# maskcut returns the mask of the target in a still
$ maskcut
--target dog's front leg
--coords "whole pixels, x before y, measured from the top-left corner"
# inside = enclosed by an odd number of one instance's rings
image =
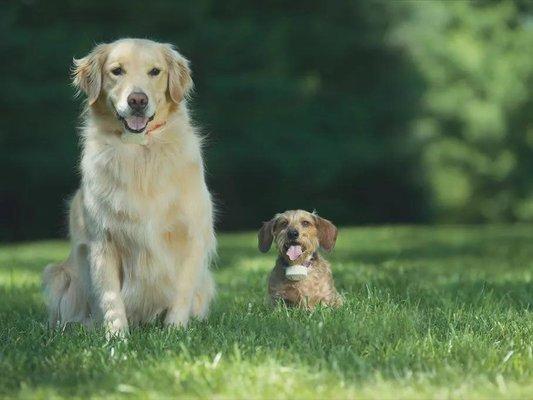
[[[190,237],[190,241],[183,250],[184,257],[181,263],[177,268],[177,283],[175,295],[172,303],[167,312],[165,319],[165,324],[171,326],[182,327],[186,327],[190,316],[194,292],[196,288],[198,280],[203,270],[207,268],[208,256],[206,256],[206,246],[203,242],[200,237]]]
[[[92,291],[96,305],[101,315],[101,319],[108,335],[113,336],[125,336],[128,332],[128,324],[123,300],[120,293],[121,287],[119,269],[120,267],[117,252],[113,244],[105,240],[90,243],[90,271]]]

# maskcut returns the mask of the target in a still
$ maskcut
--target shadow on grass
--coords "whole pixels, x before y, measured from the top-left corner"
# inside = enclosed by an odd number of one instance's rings
[[[34,274],[35,273],[40,275],[44,269],[48,264],[64,261],[65,258],[41,257],[37,257],[30,261],[20,260],[14,259],[8,262],[3,263],[0,270],[0,273],[8,273],[15,272],[30,273]]]
[[[52,388],[64,395],[106,393],[115,391],[117,385],[145,368],[174,360],[191,362],[202,357],[211,358],[219,352],[229,355],[238,347],[239,357],[257,363],[272,356],[285,365],[303,365],[312,370],[323,370],[345,379],[366,380],[379,371],[382,377],[393,379],[407,371],[424,373],[434,368],[433,357],[445,359],[448,368],[460,370],[469,363],[469,353],[484,354],[494,350],[494,343],[505,339],[494,333],[495,324],[513,317],[512,326],[524,325],[533,306],[531,283],[518,275],[484,280],[480,274],[490,261],[490,268],[525,269],[533,256],[529,238],[513,235],[487,236],[481,239],[472,238],[455,243],[441,239],[402,240],[395,246],[380,248],[363,243],[351,245],[347,240],[329,258],[332,262],[337,285],[347,296],[347,305],[338,311],[322,310],[309,314],[298,310],[268,309],[263,304],[265,271],[239,271],[251,285],[241,284],[236,288],[224,281],[220,286],[220,296],[207,322],[193,322],[187,331],[173,331],[154,326],[134,329],[127,343],[107,343],[101,334],[73,327],[62,335],[45,328],[46,317],[39,285],[0,286],[0,321],[2,336],[0,347],[0,393],[10,396],[20,391],[21,383],[34,388]],[[263,261],[271,268],[276,254],[261,255],[255,247],[233,241],[221,247],[218,268],[221,276],[251,259]],[[447,345],[453,338],[471,337],[473,332],[479,332],[479,342],[461,353],[449,354]],[[38,274],[45,264],[59,260],[41,257],[3,268]],[[428,338],[428,331],[437,345],[426,354],[422,344]],[[500,366],[482,371],[489,376],[502,373]],[[465,261],[472,259],[480,265],[464,268]],[[426,268],[419,263],[431,260],[431,266]]]
[[[445,241],[435,240],[427,240],[422,244],[404,244],[398,249],[382,249],[370,251],[366,249],[347,249],[346,246],[336,249],[330,259],[334,261],[347,263],[351,262],[371,264],[379,264],[391,261],[397,261],[406,264],[419,261],[431,260],[435,262],[468,257],[476,258],[495,257],[500,257],[505,260],[515,256],[518,251],[524,256],[533,257],[533,246],[531,246],[532,240],[515,237],[510,237],[485,239],[486,240],[469,240],[463,243],[450,243]]]
[[[474,258],[495,257],[505,260],[519,256],[525,258],[533,259],[533,226],[521,225],[517,232],[508,229],[502,230],[495,229],[485,231],[483,227],[451,228],[443,227],[434,229],[440,235],[431,235],[432,229],[426,228],[410,228],[406,231],[399,228],[394,228],[393,233],[383,239],[374,229],[369,229],[367,235],[365,230],[358,231],[356,236],[351,231],[341,232],[342,237],[336,248],[327,257],[332,263],[381,264],[386,262],[397,261],[405,264],[429,260],[436,262],[445,262],[459,258]],[[217,264],[218,269],[232,268],[244,259],[256,258],[265,260],[270,264],[274,265],[276,254],[274,247],[266,254],[260,253],[255,242],[246,237],[243,242],[235,241],[227,242],[221,247]]]
[[[128,343],[106,343],[101,332],[90,332],[73,326],[63,334],[49,331],[45,326],[45,314],[37,285],[0,292],[4,302],[0,310],[0,321],[6,329],[3,334],[0,365],[10,364],[4,371],[0,393],[11,395],[18,392],[21,382],[31,387],[52,388],[65,395],[79,394],[79,388],[104,394],[115,390],[118,383],[138,370],[177,358],[190,360],[199,357],[212,357],[219,352],[230,354],[238,345],[241,358],[253,361],[275,356],[284,365],[306,365],[310,370],[322,369],[345,379],[366,380],[378,370],[385,379],[394,379],[403,370],[423,373],[431,363],[425,354],[402,348],[401,343],[409,340],[420,341],[430,328],[435,341],[448,342],[452,327],[456,335],[473,330],[487,334],[487,346],[493,346],[489,333],[494,320],[503,320],[509,311],[524,313],[532,307],[530,285],[526,282],[487,283],[481,280],[437,284],[427,287],[390,279],[385,280],[375,279],[350,294],[346,308],[337,311],[323,310],[310,314],[297,310],[267,309],[258,295],[249,299],[250,303],[233,303],[229,295],[217,303],[210,318],[204,322],[193,322],[188,331],[166,330],[154,325],[133,330]],[[390,345],[395,351],[386,356],[379,352]],[[461,362],[447,355],[447,363]],[[457,321],[451,315],[464,313]]]

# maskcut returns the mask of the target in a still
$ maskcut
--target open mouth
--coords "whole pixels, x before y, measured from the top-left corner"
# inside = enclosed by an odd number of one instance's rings
[[[283,246],[283,250],[287,257],[292,261],[296,260],[297,259],[302,255],[305,250],[305,249],[300,243],[296,242],[290,242],[292,243],[288,243]]]
[[[154,119],[155,114],[150,117],[136,115],[132,115],[128,117],[123,117],[117,113],[118,119],[122,121],[126,130],[132,133],[142,133],[146,128],[148,123]]]

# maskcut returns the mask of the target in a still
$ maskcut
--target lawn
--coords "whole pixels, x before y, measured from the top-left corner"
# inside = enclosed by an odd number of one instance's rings
[[[336,249],[330,256],[337,285],[346,298],[346,305],[339,310],[319,309],[311,313],[284,308],[268,309],[264,303],[267,274],[274,263],[274,254],[263,255],[257,251],[255,233],[220,235],[219,259],[215,270],[219,293],[208,321],[193,322],[187,330],[168,330],[154,325],[133,330],[127,341],[106,342],[102,334],[73,327],[62,333],[48,331],[40,284],[40,274],[44,264],[65,258],[68,250],[66,242],[45,242],[0,246],[0,397],[130,397],[153,398],[181,396],[191,398],[404,398],[533,398],[533,225],[481,227],[388,227],[341,229]]]

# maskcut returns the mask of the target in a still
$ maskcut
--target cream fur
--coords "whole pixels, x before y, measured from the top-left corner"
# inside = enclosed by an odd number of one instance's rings
[[[188,62],[168,45],[137,39],[124,39],[113,43],[100,45],[88,56],[75,62],[74,81],[76,86],[90,97],[83,117],[81,175],[81,186],[71,201],[69,219],[71,254],[63,264],[47,266],[44,273],[44,283],[52,327],[70,322],[80,322],[88,326],[103,324],[110,334],[125,334],[131,324],[151,321],[163,314],[167,325],[186,326],[191,316],[201,318],[206,316],[216,288],[208,266],[216,248],[211,197],[205,182],[200,138],[191,123],[184,98],[192,86]],[[148,134],[146,146],[122,143],[120,137],[125,128],[115,115],[130,90],[146,92],[156,116],[146,129],[165,124]],[[108,72],[119,63],[128,71],[119,79]],[[161,76],[151,78],[144,75],[155,65],[161,69]]]

